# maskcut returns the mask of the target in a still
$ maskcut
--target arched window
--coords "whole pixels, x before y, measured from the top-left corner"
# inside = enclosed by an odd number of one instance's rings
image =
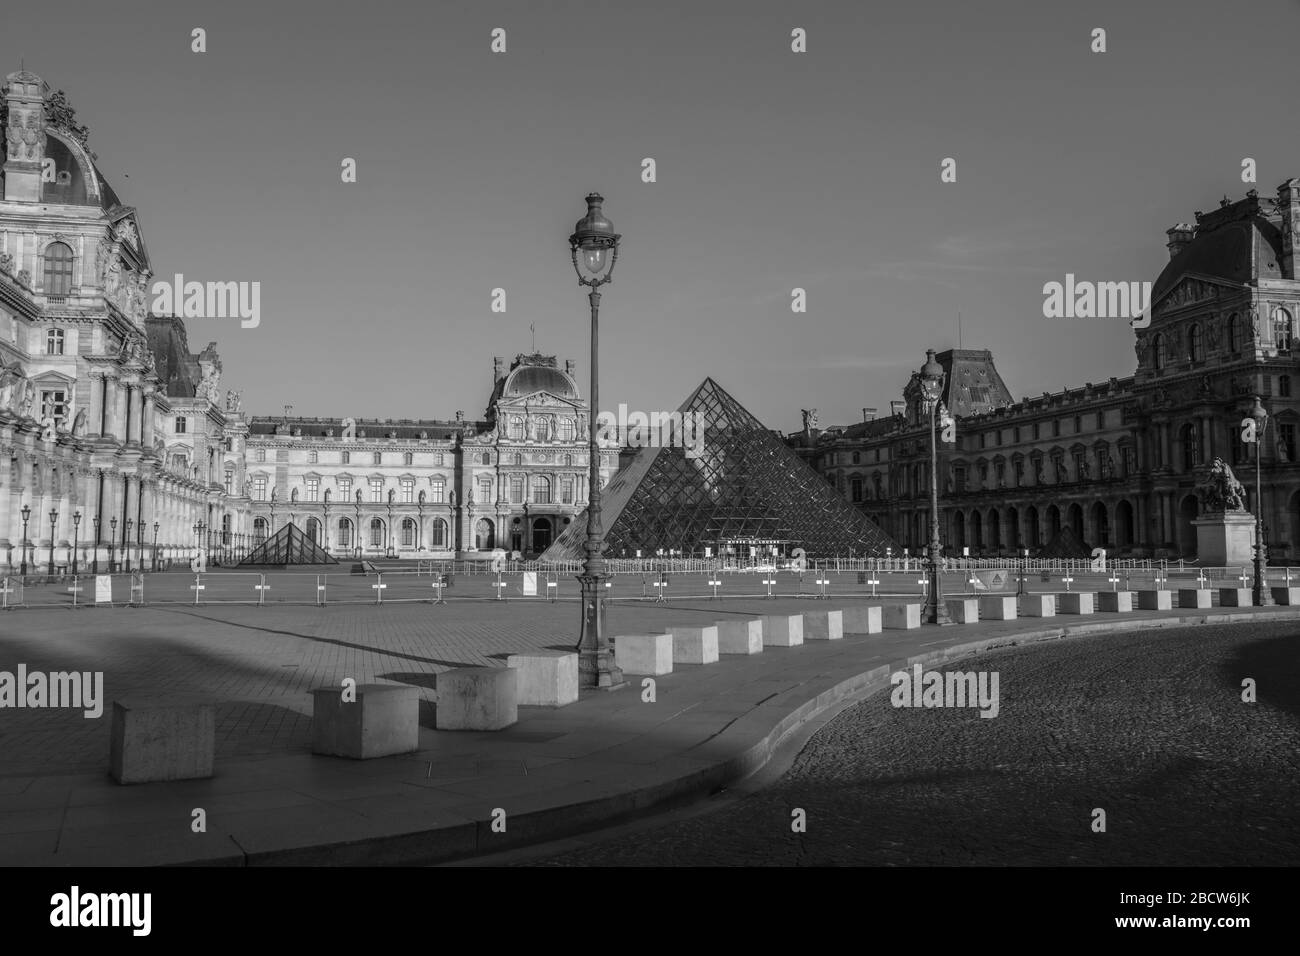
[[[413,465],[413,452],[405,452],[403,456],[403,461],[404,465],[409,466]]]
[[[441,518],[433,520],[431,528],[431,547],[438,549],[445,548],[447,539],[447,523]]]
[[[485,466],[490,465],[490,453],[484,452],[481,457],[481,464]]]
[[[379,518],[372,518],[370,525],[370,547],[375,548],[380,548],[384,546],[384,521]]]
[[[53,242],[46,247],[43,258],[44,290],[47,295],[67,295],[72,291],[73,251],[67,244],[60,242]]]
[[[411,548],[415,546],[416,532],[416,522],[412,519],[406,518],[402,520],[401,531],[401,543],[403,548]]]
[[[512,440],[522,440],[524,437],[524,421],[522,417],[513,416],[508,419],[507,428],[507,437]]]
[[[533,503],[542,504],[546,504],[550,503],[551,497],[551,485],[549,479],[544,476],[538,475],[533,477],[532,482],[532,499]]]
[[[517,467],[522,465],[522,457],[521,453],[516,453],[514,457],[514,463]]]
[[[46,350],[46,354],[53,355],[63,355],[65,350],[65,332],[61,329],[54,328],[47,331]]]
[[[509,482],[510,492],[510,500],[514,503],[522,503],[524,500],[524,475],[515,474],[510,476]]]
[[[1163,335],[1157,333],[1152,340],[1152,364],[1153,368],[1158,369],[1164,368],[1164,342]]]
[[[228,514],[224,514],[222,518],[221,533],[221,542],[223,546],[229,546],[231,542],[232,517]]]
[[[1204,358],[1204,354],[1202,340],[1202,331],[1199,323],[1193,323],[1189,329],[1189,357],[1192,362],[1201,362]]]
[[[1180,430],[1180,441],[1182,446],[1184,470],[1189,471],[1200,463],[1198,430],[1196,425],[1190,423],[1183,426]]]
[[[1290,351],[1293,336],[1292,317],[1286,309],[1278,308],[1273,311],[1273,323],[1275,344],[1278,351]]]
[[[563,441],[573,441],[575,436],[575,428],[573,420],[566,418],[562,418],[559,423],[559,438]]]
[[[1230,352],[1235,353],[1239,350],[1240,344],[1240,324],[1238,315],[1234,312],[1230,317],[1227,324],[1227,347]]]
[[[570,454],[566,454],[564,457],[564,465],[567,467],[571,467],[573,463],[573,456]]]
[[[337,534],[339,547],[348,548],[352,547],[352,523],[350,519],[346,518],[340,518],[337,525],[338,535]]]
[[[860,463],[860,453],[856,451],[852,453],[852,464],[856,465]]]
[[[442,503],[445,499],[446,481],[441,476],[433,477],[431,482],[430,497],[431,502],[436,503]]]
[[[266,519],[260,517],[255,518],[253,527],[254,541],[259,544],[265,541],[267,533],[267,524]]]

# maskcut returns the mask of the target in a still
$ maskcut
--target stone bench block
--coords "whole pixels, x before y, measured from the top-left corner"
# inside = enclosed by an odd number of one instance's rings
[[[1248,588],[1219,588],[1220,606],[1225,607],[1253,607],[1253,591]]]
[[[803,615],[770,615],[763,618],[763,641],[765,646],[794,646],[802,644],[804,639]]]
[[[844,635],[843,622],[843,613],[839,610],[825,610],[804,612],[804,640],[835,640],[842,639]]]
[[[981,617],[986,620],[1015,620],[1017,616],[1016,598],[1012,596],[994,596],[984,596],[979,599],[979,612]]]
[[[847,634],[879,634],[883,627],[882,609],[879,605],[863,606],[846,607],[842,612],[843,631]]]
[[[718,662],[719,656],[718,633],[716,625],[707,626],[674,626],[670,628],[673,644],[672,660],[674,664],[695,664],[700,665]]]
[[[921,603],[906,603],[904,604],[895,604],[883,605],[883,627],[889,629],[912,629],[919,628],[921,624]]]
[[[1095,609],[1095,592],[1066,592],[1057,595],[1057,607],[1058,613],[1084,615],[1093,614]]]
[[[213,772],[215,745],[215,705],[212,701],[183,697],[150,699],[144,698],[113,701],[110,746],[110,768],[113,778],[121,784],[188,779],[209,778]]]
[[[313,688],[312,753],[360,760],[411,752],[418,749],[420,690],[411,684],[357,684],[354,701],[344,701],[342,686]]]
[[[977,623],[979,619],[979,600],[975,598],[954,598],[946,600],[946,606],[949,616],[954,623],[964,624]]]
[[[1197,589],[1178,589],[1178,608],[1208,608],[1212,607],[1211,596],[1211,591],[1207,589],[1195,588]]]
[[[718,633],[718,649],[720,654],[751,654],[760,653],[763,648],[763,622],[761,618],[719,621],[716,625]]]
[[[578,653],[570,651],[542,649],[508,655],[507,662],[508,667],[517,669],[517,704],[524,705],[557,707],[576,702],[579,698],[579,668]]]
[[[1138,603],[1139,609],[1148,610],[1170,610],[1172,606],[1172,594],[1170,590],[1148,590],[1138,590]]]
[[[1300,605],[1300,588],[1291,588],[1285,587],[1273,587],[1270,589],[1274,602],[1278,605],[1290,606],[1293,605]]]
[[[662,633],[619,635],[614,639],[615,663],[625,674],[641,676],[657,676],[671,673],[673,669],[673,637],[669,632]]]
[[[438,730],[467,730],[488,731],[504,729],[517,723],[518,686],[519,672],[515,667],[458,667],[438,674],[436,678],[437,700],[435,725]]]
[[[1125,613],[1133,611],[1133,595],[1131,591],[1121,591],[1099,592],[1097,596],[1098,600],[1098,610],[1105,612],[1112,612]]]
[[[1025,593],[1021,599],[1020,616],[1025,617],[1051,617],[1056,615],[1056,594]]]

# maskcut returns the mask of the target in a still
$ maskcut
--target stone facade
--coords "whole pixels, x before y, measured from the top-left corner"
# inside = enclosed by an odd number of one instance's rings
[[[1298,372],[1300,297],[1295,248],[1300,241],[1300,180],[1290,179],[1266,202],[1253,189],[1245,198],[1168,230],[1170,261],[1152,287],[1150,327],[1134,330],[1137,365],[1133,376],[1013,401],[985,350],[950,350],[937,356],[946,373],[944,402],[957,419],[956,442],[938,450],[941,540],[949,554],[1009,555],[1042,549],[1066,526],[1089,548],[1102,546],[1115,556],[1193,558],[1198,553],[1195,521],[1202,513],[1198,490],[1216,458],[1225,460],[1245,487],[1248,509],[1255,511],[1255,452],[1240,441],[1241,421],[1257,394],[1269,414],[1260,463],[1266,536],[1273,561],[1300,559],[1300,465],[1297,460],[1300,401]],[[928,544],[930,447],[915,373],[891,415],[845,427],[815,428],[815,415],[805,415],[806,429],[787,438],[816,469],[914,554]]]

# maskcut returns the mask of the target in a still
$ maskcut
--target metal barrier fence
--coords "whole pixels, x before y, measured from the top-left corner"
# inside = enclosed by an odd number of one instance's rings
[[[0,577],[0,609],[142,605],[297,605],[423,603],[442,605],[455,601],[548,602],[576,600],[581,592],[574,574],[555,570],[484,571],[479,568],[465,574],[419,569],[361,573],[259,572],[217,571],[63,576]],[[815,568],[802,571],[738,568],[697,571],[613,571],[605,581],[609,600],[663,602],[682,599],[855,596],[859,597],[924,596],[930,587],[926,568],[881,568],[861,570]],[[1252,567],[1109,567],[1103,571],[1084,568],[1003,566],[995,568],[947,568],[941,577],[945,595],[963,594],[1196,587],[1253,587]],[[1268,587],[1300,586],[1300,574],[1286,568],[1269,568],[1264,578]]]

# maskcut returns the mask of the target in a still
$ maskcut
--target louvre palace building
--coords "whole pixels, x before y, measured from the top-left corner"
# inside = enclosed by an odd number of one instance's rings
[[[181,318],[150,314],[149,283],[154,270],[138,210],[122,202],[98,168],[87,133],[65,95],[28,71],[7,75],[0,103],[4,147],[0,200],[0,571],[66,569],[151,568],[155,559],[188,561],[199,545],[225,564],[291,521],[335,555],[410,555],[505,550],[542,551],[586,505],[588,410],[574,378],[574,364],[538,354],[495,360],[484,416],[431,421],[248,417],[238,393],[224,387],[216,342],[194,350]],[[617,445],[602,453],[602,482],[617,469]]]
[[[1016,400],[987,350],[953,349],[935,356],[945,372],[943,402],[956,420],[955,443],[938,445],[938,480],[941,538],[948,553],[987,557],[1050,553],[1065,539],[1076,553],[1103,546],[1114,557],[1194,558],[1198,547],[1194,521],[1202,511],[1197,488],[1216,457],[1229,464],[1247,490],[1247,509],[1255,511],[1255,451],[1241,441],[1241,421],[1258,395],[1269,417],[1260,447],[1265,538],[1272,561],[1300,559],[1300,464],[1296,464],[1300,400],[1297,389],[1300,217],[1300,180],[1292,179],[1278,187],[1275,197],[1262,197],[1255,191],[1167,230],[1169,261],[1151,287],[1151,324],[1135,330],[1136,366],[1132,375]],[[786,439],[828,481],[914,555],[929,543],[930,441],[916,372],[887,417],[870,416],[853,425],[818,428],[815,411],[805,412],[805,428]]]

